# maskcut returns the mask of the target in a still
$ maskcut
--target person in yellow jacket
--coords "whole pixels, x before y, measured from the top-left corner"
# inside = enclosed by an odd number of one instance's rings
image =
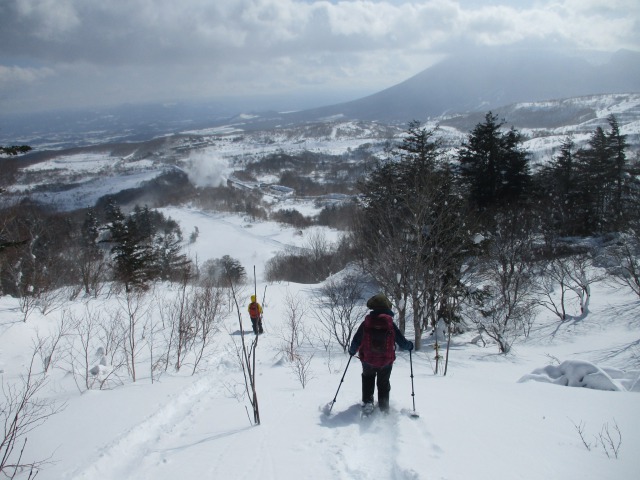
[[[251,295],[251,302],[248,307],[248,311],[251,319],[253,331],[256,335],[264,333],[262,325],[262,314],[263,312],[262,307],[257,301],[255,295]]]

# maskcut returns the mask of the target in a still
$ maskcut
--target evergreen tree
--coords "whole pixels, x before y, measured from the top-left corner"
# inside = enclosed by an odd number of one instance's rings
[[[148,234],[149,230],[148,217],[143,214],[135,214],[125,217],[118,206],[110,201],[107,208],[107,217],[110,221],[109,228],[111,235],[114,278],[122,283],[127,291],[144,288],[147,282],[154,277],[154,268],[157,264],[151,244],[151,238]]]
[[[32,147],[25,145],[20,145],[4,146],[0,145],[0,194],[4,192],[5,188],[15,183],[17,177],[16,176],[23,166],[21,162],[11,158],[27,153],[32,150]]]
[[[32,147],[25,145],[14,145],[12,146],[0,146],[0,155],[15,156],[22,154],[27,153],[32,150]]]
[[[580,170],[579,182],[577,186],[581,196],[580,208],[581,220],[584,225],[584,234],[600,233],[605,230],[604,223],[605,219],[606,201],[610,188],[607,171],[608,158],[607,139],[602,127],[597,127],[588,141],[588,148],[582,149],[577,154]]]
[[[579,193],[576,187],[578,183],[579,171],[576,160],[575,143],[571,137],[567,137],[561,145],[559,155],[551,160],[536,176],[537,180],[537,188],[540,198],[539,215],[545,219],[547,226],[546,230],[550,234],[573,235],[581,233],[582,229],[581,225],[578,221]]]
[[[164,228],[161,233],[155,235],[154,248],[155,246],[155,257],[157,264],[157,272],[161,280],[179,281],[189,275],[191,263],[188,259],[185,254],[181,253],[182,234],[180,230],[174,222],[169,222],[168,226]]]
[[[94,209],[88,209],[81,227],[76,260],[85,294],[90,295],[92,291],[97,294],[100,282],[104,280],[104,272],[106,263],[103,252],[98,245],[100,233],[99,222],[96,213]]]
[[[549,222],[549,232],[564,235],[590,235],[624,230],[637,214],[638,196],[639,189],[633,186],[636,181],[626,157],[626,137],[620,133],[618,123],[614,116],[608,118],[610,129],[609,133],[599,126],[591,135],[585,147],[574,152],[575,145],[570,138],[565,139],[558,156],[549,163],[536,177],[542,205],[541,212],[551,218]]]
[[[237,285],[245,282],[247,278],[246,270],[242,265],[239,260],[233,258],[228,255],[224,255],[219,261],[220,270],[223,274],[226,281],[230,281]]]
[[[627,147],[625,136],[620,133],[618,123],[614,116],[610,116],[608,121],[611,128],[609,133],[605,132],[603,128],[598,126],[591,136],[586,147],[576,153],[580,175],[575,187],[578,193],[579,218],[584,223],[584,234],[602,233],[623,230],[628,221],[627,217],[633,212],[626,206],[635,204],[633,189],[629,188],[632,181],[627,163],[625,151]]]
[[[517,130],[513,129],[503,132],[504,122],[499,122],[497,116],[490,112],[486,114],[484,123],[478,123],[458,153],[459,173],[461,183],[468,193],[469,201],[473,207],[482,211],[521,200],[528,194],[530,178],[528,153],[520,148],[523,138]]]
[[[631,179],[627,174],[627,161],[625,152],[627,147],[626,136],[621,134],[617,120],[614,115],[609,115],[608,122],[611,130],[607,137],[610,159],[612,164],[610,169],[613,186],[612,196],[613,224],[613,228],[620,229],[625,225],[625,215],[628,211],[625,207],[625,197],[627,194],[628,179]]]
[[[431,170],[435,168],[438,157],[438,150],[441,146],[439,141],[434,138],[435,131],[423,128],[418,120],[413,120],[409,123],[401,144],[397,146],[400,158],[408,165],[418,166],[420,169]]]
[[[182,233],[177,222],[147,207],[136,206],[129,216],[125,216],[111,199],[106,206],[106,217],[109,222],[108,226],[111,236],[114,278],[124,284],[127,291],[146,288],[147,283],[156,279],[174,281],[182,281],[189,273],[191,263],[181,251]]]
[[[81,234],[83,242],[86,246],[91,246],[95,247],[99,237],[99,222],[95,211],[93,208],[89,208],[86,213],[81,229]]]

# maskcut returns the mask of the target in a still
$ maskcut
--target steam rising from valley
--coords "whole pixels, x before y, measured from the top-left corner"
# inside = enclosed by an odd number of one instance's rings
[[[228,163],[226,159],[220,157],[209,150],[210,151],[200,151],[192,153],[186,163],[185,169],[192,184],[198,187],[216,187],[226,184],[228,169]]]

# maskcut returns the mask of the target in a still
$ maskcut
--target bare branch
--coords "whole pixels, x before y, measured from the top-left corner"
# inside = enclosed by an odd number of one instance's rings
[[[0,435],[0,472],[12,479],[18,472],[27,470],[36,471],[49,460],[23,460],[24,450],[27,440],[28,434],[43,424],[51,417],[62,410],[64,406],[37,397],[46,384],[46,377],[42,375],[36,376],[33,371],[35,357],[38,353],[34,350],[27,373],[23,376],[21,385],[2,383],[3,398],[0,404],[0,424],[5,427]],[[20,451],[16,450],[20,444]]]

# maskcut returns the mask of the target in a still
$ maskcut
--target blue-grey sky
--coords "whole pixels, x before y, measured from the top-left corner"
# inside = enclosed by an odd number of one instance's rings
[[[255,95],[292,94],[341,99],[354,98],[389,87],[430,66],[445,55],[480,46],[536,47],[570,51],[610,53],[622,49],[640,50],[640,2],[636,0],[329,0],[0,0],[0,113],[59,108]]]

